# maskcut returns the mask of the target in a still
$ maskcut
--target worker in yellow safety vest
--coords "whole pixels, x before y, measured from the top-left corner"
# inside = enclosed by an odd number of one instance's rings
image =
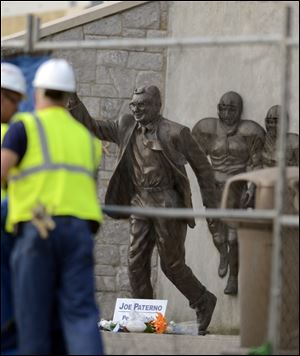
[[[6,186],[1,187],[1,352],[13,352],[16,347],[16,332],[14,320],[11,285],[11,280],[10,257],[15,241],[14,237],[5,230],[5,224],[7,216],[7,191]],[[1,63],[1,144],[14,114],[18,111],[18,105],[25,96],[26,92],[26,82],[23,74],[20,68],[13,64],[4,62],[5,63]]]
[[[67,354],[86,354],[90,355],[103,354],[103,346],[97,324],[99,317],[94,295],[93,254],[93,235],[97,230],[103,218],[97,197],[95,174],[101,159],[101,142],[97,140],[79,123],[73,118],[65,108],[69,95],[76,90],[73,68],[64,59],[50,59],[42,64],[37,71],[33,83],[35,90],[35,112],[19,114],[18,120],[10,126],[5,136],[1,150],[1,181],[8,179],[9,204],[7,226],[8,230],[17,232],[17,239],[12,258],[14,304],[18,333],[19,354],[51,354],[53,349],[53,340],[51,336],[55,314],[61,323]]]

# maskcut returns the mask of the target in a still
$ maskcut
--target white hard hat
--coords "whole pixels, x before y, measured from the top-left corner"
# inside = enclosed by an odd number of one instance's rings
[[[13,64],[4,62],[6,63],[1,63],[1,88],[10,90],[18,93],[22,95],[23,96],[25,96],[26,92],[26,83],[25,78],[20,68]]]
[[[62,59],[50,59],[42,64],[37,71],[32,85],[36,88],[40,88],[57,90],[65,92],[75,92],[76,88],[75,77],[74,72],[71,66],[66,60]]]

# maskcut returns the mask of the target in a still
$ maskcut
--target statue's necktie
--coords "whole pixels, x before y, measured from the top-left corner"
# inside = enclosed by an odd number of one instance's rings
[[[142,140],[144,146],[150,149],[155,150],[162,150],[162,148],[159,142],[153,129],[152,130],[144,126],[141,126]]]

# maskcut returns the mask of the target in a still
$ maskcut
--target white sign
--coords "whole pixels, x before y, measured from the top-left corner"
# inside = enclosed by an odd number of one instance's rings
[[[128,320],[130,313],[134,311],[144,315],[148,320],[152,320],[156,318],[156,313],[162,313],[160,314],[165,315],[167,304],[167,300],[147,299],[120,298],[117,298],[113,319],[115,323]]]

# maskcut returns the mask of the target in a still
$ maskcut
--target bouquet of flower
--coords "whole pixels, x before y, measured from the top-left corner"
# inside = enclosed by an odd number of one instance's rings
[[[196,322],[192,321],[177,323],[173,321],[168,322],[166,318],[160,312],[156,313],[155,319],[149,320],[142,314],[134,311],[130,313],[128,320],[120,322],[107,321],[103,319],[98,323],[99,329],[115,332],[137,332],[152,333],[161,334],[165,333],[170,334],[193,335],[198,335],[198,326]]]
[[[166,332],[168,327],[168,322],[166,318],[161,313],[157,313],[155,319],[149,321],[145,320],[143,316],[136,312],[131,314],[129,319],[123,322],[115,323],[112,321],[108,321],[103,319],[98,323],[99,329],[117,332],[137,332],[156,333],[160,334]]]

